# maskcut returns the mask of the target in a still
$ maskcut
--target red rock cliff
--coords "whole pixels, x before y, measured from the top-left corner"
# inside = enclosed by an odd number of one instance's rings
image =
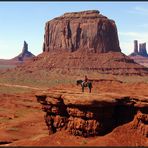
[[[116,25],[114,21],[109,19],[101,14],[100,13],[99,11],[95,10],[90,10],[88,11],[76,12],[70,13],[66,13],[63,15],[52,20],[47,22],[45,28],[44,42],[43,47],[43,51],[47,51],[48,52],[54,50],[61,49],[65,49],[69,51],[75,51],[81,49],[89,50],[93,52],[101,53],[105,53],[109,51],[121,52],[119,45],[117,30]]]
[[[45,121],[48,127],[49,135],[61,130],[65,130],[69,132],[74,135],[82,136],[87,137],[99,135],[104,135],[108,133],[118,126],[126,123],[131,122],[131,128],[137,129],[140,133],[146,137],[148,137],[148,125],[147,127],[148,119],[148,98],[143,96],[128,96],[115,93],[104,93],[97,95],[96,93],[86,94],[77,92],[67,91],[53,90],[55,91],[41,92],[36,94],[37,101],[42,104],[42,111],[46,112],[45,117]]]

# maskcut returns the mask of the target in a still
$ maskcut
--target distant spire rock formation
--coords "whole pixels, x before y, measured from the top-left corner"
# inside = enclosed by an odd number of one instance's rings
[[[24,41],[23,50],[22,48],[22,53],[25,52],[29,51],[28,50],[28,45],[26,41]]]
[[[139,46],[139,52],[138,49],[138,41],[136,40],[134,40],[134,52],[129,55],[130,56],[135,56],[139,55],[144,57],[148,57],[147,51],[146,48],[146,43],[140,43]]]
[[[30,52],[28,50],[28,45],[26,41],[25,40],[23,46],[22,51],[19,55],[14,58],[15,59],[19,61],[23,61],[27,59],[29,59],[33,57],[35,57],[35,55],[34,55]]]
[[[138,41],[136,40],[134,40],[134,53],[137,53],[138,55]]]
[[[148,57],[148,55],[146,49],[146,43],[143,43],[139,44],[139,54],[142,56]]]

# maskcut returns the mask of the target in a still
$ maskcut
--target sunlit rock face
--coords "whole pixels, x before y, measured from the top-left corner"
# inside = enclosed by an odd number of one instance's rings
[[[122,125],[126,123],[131,122],[131,127],[136,129],[146,137],[148,137],[148,130],[147,126],[148,118],[148,112],[147,105],[148,107],[147,97],[134,97],[113,93],[100,93],[99,95],[91,93],[86,95],[86,94],[78,92],[54,90],[55,91],[41,92],[36,94],[37,101],[42,105],[42,109],[45,113],[44,119],[48,128],[49,134],[52,134],[61,130],[65,130],[72,134],[76,136],[82,136],[87,137],[99,135],[104,135],[108,133],[118,126]]]
[[[67,50],[71,52],[78,50],[87,50],[98,53],[105,53],[109,51],[121,52],[119,45],[117,30],[116,25],[114,21],[109,19],[105,16],[101,15],[99,11],[95,10],[90,10],[88,11],[66,13],[63,15],[52,20],[47,22],[45,26],[45,33],[44,38],[43,51],[45,51],[49,52],[53,50],[63,49]]]

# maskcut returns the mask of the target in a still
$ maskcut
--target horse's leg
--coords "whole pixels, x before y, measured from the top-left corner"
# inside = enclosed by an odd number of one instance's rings
[[[89,93],[91,93],[91,86],[89,89]]]
[[[91,93],[91,89],[92,87],[91,83],[88,85],[89,89],[89,93]]]
[[[82,90],[83,93],[84,91],[84,84],[81,84]]]
[[[84,86],[82,86],[82,92],[84,92]]]

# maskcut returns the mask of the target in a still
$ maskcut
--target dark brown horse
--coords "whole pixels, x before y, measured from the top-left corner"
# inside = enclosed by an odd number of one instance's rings
[[[77,85],[81,85],[82,89],[82,92],[84,92],[84,88],[87,87],[89,88],[89,92],[91,93],[92,86],[92,82],[88,81],[89,82],[85,82],[82,80],[77,80],[76,83]]]

